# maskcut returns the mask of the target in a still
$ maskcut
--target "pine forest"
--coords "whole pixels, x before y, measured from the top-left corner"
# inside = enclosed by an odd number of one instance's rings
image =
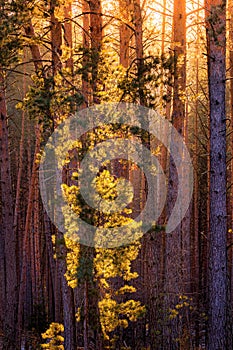
[[[39,349],[62,350],[233,350],[233,0],[95,0],[0,0],[0,350],[35,350]]]

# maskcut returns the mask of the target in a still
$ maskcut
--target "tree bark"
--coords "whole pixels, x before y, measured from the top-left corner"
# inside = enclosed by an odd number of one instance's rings
[[[66,46],[70,49],[70,53],[69,57],[66,62],[66,67],[70,69],[71,73],[73,73],[73,59],[72,55],[73,41],[72,22],[72,5],[73,4],[69,3],[68,4],[64,6],[64,15],[65,19],[64,28],[64,41]]]
[[[61,47],[62,43],[62,29],[61,24],[55,15],[56,1],[57,0],[50,0],[50,4],[51,22],[51,40],[52,60],[52,65],[53,73],[54,77],[55,75],[60,68],[61,70],[62,64],[60,58],[60,57],[62,53]]]
[[[230,164],[228,172],[228,182],[230,187],[228,192],[227,201],[228,230],[227,245],[229,247],[228,251],[228,272],[229,276],[228,289],[228,305],[227,322],[228,326],[227,343],[228,348],[233,348],[232,330],[233,326],[232,313],[233,288],[233,247],[232,249],[233,241],[233,235],[231,230],[233,229],[233,157],[231,156]],[[229,70],[231,79],[230,82],[230,97],[231,129],[233,125],[233,78],[233,36],[233,2],[229,0],[228,5],[228,14],[230,15],[229,28],[229,58],[230,68]],[[230,151],[233,147],[233,132],[231,132],[230,139]]]
[[[226,5],[225,1],[216,0],[210,1],[207,0],[205,5],[208,11],[206,22],[207,26],[208,64],[209,97],[210,101],[210,229],[208,282],[209,292],[208,341],[207,350],[227,349],[226,344],[226,319],[227,297],[227,261],[226,248],[227,226],[226,195],[226,122],[225,97],[226,63]]]
[[[168,312],[168,308],[173,309],[178,301],[178,295],[183,294],[189,290],[184,282],[189,281],[189,273],[188,268],[190,267],[188,258],[189,248],[187,240],[190,233],[183,229],[181,222],[178,227],[172,232],[166,234],[166,248],[165,271],[165,298],[164,302],[165,312]],[[173,19],[173,29],[174,61],[173,107],[171,119],[173,125],[183,138],[185,134],[185,121],[186,111],[185,106],[186,72],[186,1],[174,0]],[[178,349],[179,344],[175,339],[182,337],[182,326],[177,315],[174,319],[168,320],[164,330],[164,342],[163,346],[168,349]],[[179,183],[180,179],[177,178],[176,168],[172,158],[170,155],[169,166],[169,174],[167,208],[167,217],[169,217],[175,204],[177,196]],[[172,145],[173,140],[170,141]]]
[[[35,72],[38,74],[39,71],[43,69],[43,63],[39,47],[37,44],[32,43],[29,45],[33,62],[35,68]],[[29,20],[27,24],[24,26],[25,34],[31,39],[35,39],[35,34],[31,19]]]
[[[134,12],[133,17],[134,31],[136,48],[136,57],[138,74],[139,92],[138,90],[139,95],[139,99],[140,105],[145,106],[146,104],[146,100],[144,94],[144,85],[143,80],[144,70],[143,49],[143,31],[142,27],[143,23],[141,11],[140,0],[133,0],[133,10]]]
[[[1,249],[3,254],[3,246],[4,248],[4,260],[1,256],[1,262],[4,263],[4,268],[5,274],[3,274],[3,279],[5,283],[4,310],[4,326],[5,334],[8,338],[9,342],[9,349],[15,349],[16,322],[17,296],[16,290],[17,286],[16,251],[16,239],[13,227],[14,214],[13,209],[13,201],[11,177],[9,147],[8,138],[7,112],[5,90],[5,83],[3,73],[0,71],[0,144],[1,154],[0,163],[1,185],[1,208],[2,220],[1,224],[2,228],[2,245]]]
[[[84,100],[82,107],[83,108],[84,108],[88,107],[90,98],[90,97],[89,74],[87,66],[88,66],[89,59],[90,39],[89,26],[90,28],[90,16],[88,13],[90,10],[89,6],[86,0],[82,0],[83,23],[82,41],[83,45],[83,60],[82,64],[83,68],[82,79],[82,92]]]
[[[128,25],[130,20],[130,12],[129,14],[130,8],[130,1],[128,0],[119,0],[119,7],[120,13],[122,17],[122,22],[120,25],[120,63],[124,68],[128,68],[129,64],[129,50],[131,31]]]
[[[57,265],[61,281],[62,298],[63,308],[64,335],[64,348],[68,350],[76,350],[76,327],[75,323],[74,300],[73,291],[71,287],[69,287],[65,276],[66,270],[66,262],[67,248],[65,242],[64,237],[64,233],[57,231],[57,237],[59,241],[64,241],[59,247],[56,247],[56,251],[58,256]],[[51,0],[50,4],[51,12],[51,40],[52,56],[53,78],[62,67],[62,63],[60,59],[62,52],[61,48],[62,42],[62,28],[61,24],[55,15],[56,2],[55,0]],[[61,190],[60,185],[58,182],[57,187],[58,194]],[[54,125],[56,125],[56,115],[53,116],[54,121]],[[59,215],[63,215],[62,213]]]
[[[93,99],[93,103],[99,103],[99,97],[97,96],[98,88],[98,70],[100,55],[100,53],[102,45],[103,28],[102,21],[102,15],[101,17],[102,12],[101,1],[99,0],[90,0],[89,2],[90,14],[90,35],[91,39],[92,61],[92,85]]]

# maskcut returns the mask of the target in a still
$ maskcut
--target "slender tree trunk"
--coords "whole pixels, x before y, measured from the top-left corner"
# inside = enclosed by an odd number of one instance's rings
[[[233,11],[233,1],[230,1],[229,8],[230,19],[229,23],[230,23],[229,37],[230,53],[229,51],[230,67],[230,99],[231,97],[230,102],[231,122],[231,126],[233,126]],[[231,172],[230,187],[231,185],[230,195],[231,201],[230,199],[231,212],[230,214],[231,222],[229,226],[232,230],[233,228],[233,156],[231,159]],[[231,133],[230,143],[233,149],[233,133]],[[233,295],[233,284],[232,286],[232,297]]]
[[[37,161],[37,153],[39,153],[40,147],[41,130],[41,126],[36,126],[36,138],[35,153],[32,167],[32,171],[30,171],[30,157],[28,160],[29,163],[30,181],[27,208],[27,212],[25,221],[24,234],[22,248],[22,263],[20,281],[19,291],[18,314],[18,328],[17,332],[19,345],[23,328],[25,316],[24,313],[26,298],[26,291],[28,284],[28,269],[30,250],[29,244],[30,238],[29,236],[32,217],[34,192],[38,166]],[[42,59],[38,45],[34,44],[30,44],[30,49],[36,73],[43,69]],[[36,38],[35,37],[34,29],[30,20],[24,27],[25,34],[32,39]]]
[[[5,90],[5,81],[2,72],[0,72],[0,143],[1,153],[0,164],[1,186],[1,208],[2,220],[1,224],[2,228],[2,241],[3,241],[1,249],[3,254],[3,246],[4,248],[4,265],[5,274],[3,274],[3,279],[5,282],[4,311],[4,322],[5,334],[9,339],[9,349],[15,349],[16,321],[16,315],[17,295],[16,291],[17,285],[16,252],[16,239],[13,227],[14,214],[13,207],[13,200],[11,179],[10,160],[8,141],[8,135],[7,114]]]
[[[144,84],[143,80],[144,70],[143,49],[143,34],[142,25],[143,23],[141,11],[140,0],[133,0],[133,12],[134,10],[133,16],[134,32],[135,36],[136,52],[137,68],[138,70],[137,75],[138,73],[139,93],[139,101],[141,105],[145,106],[146,102],[144,94]]]
[[[65,276],[66,270],[66,259],[67,249],[64,242],[64,245],[60,244],[58,255],[59,253],[59,270],[61,278],[62,296],[63,307],[64,337],[64,348],[68,350],[76,350],[76,330],[75,321],[74,300],[73,291],[71,287],[69,287]],[[58,239],[61,239],[62,237],[61,233],[58,233]]]
[[[35,307],[40,306],[40,308],[43,304],[43,299],[42,282],[41,278],[42,276],[41,271],[42,273],[41,258],[41,232],[42,228],[40,224],[40,212],[39,191],[39,176],[38,172],[35,181],[34,202],[34,214],[33,212],[34,220],[34,232],[33,236],[34,240],[34,251],[35,285],[35,294],[33,298],[33,303],[37,306]]]
[[[64,345],[65,349],[70,350],[76,350],[76,329],[75,322],[74,301],[73,290],[69,287],[65,276],[66,270],[66,260],[67,250],[65,240],[63,245],[62,243],[57,249],[58,258],[57,265],[61,281],[62,298],[63,308],[64,335]],[[56,2],[55,0],[51,0],[50,4],[51,12],[51,40],[52,56],[53,78],[62,67],[60,57],[62,53],[61,49],[62,41],[62,28],[61,24],[55,15]],[[64,239],[63,233],[58,231],[57,236],[58,240],[61,241]],[[57,184],[57,190],[59,194],[61,190],[60,185]],[[53,116],[55,126],[56,124],[56,115]],[[69,68],[73,70],[73,66]],[[69,63],[71,64],[71,60]],[[59,215],[63,215],[62,213]]]
[[[32,43],[29,45],[31,53],[32,58],[36,73],[43,69],[43,63],[39,47],[38,45],[33,43],[31,40]],[[31,39],[36,39],[35,38],[35,34],[33,26],[31,20],[29,20],[27,24],[27,25],[24,26],[25,34]]]
[[[0,232],[1,236],[0,243],[0,272],[1,276],[0,287],[0,331],[2,336],[4,333],[4,320],[5,306],[4,302],[5,298],[5,283],[6,285],[5,278],[5,255],[4,238],[2,226],[2,223],[0,223]]]
[[[131,31],[128,25],[130,20],[130,12],[129,14],[130,6],[130,1],[128,0],[119,0],[119,7],[120,13],[123,18],[122,19],[123,23],[120,24],[120,63],[124,68],[128,68],[129,64],[129,49],[130,41]]]
[[[60,289],[58,285],[56,289],[56,263],[54,257],[53,245],[52,244],[51,235],[52,229],[50,221],[48,216],[46,212],[44,212],[44,220],[45,240],[45,244],[47,255],[47,265],[48,267],[46,268],[48,284],[47,291],[48,289],[48,298],[47,296],[48,304],[48,313],[51,318],[51,321],[55,320],[55,322],[61,323],[61,319],[58,319],[58,315],[62,315],[61,314],[60,310],[58,311],[56,316],[56,310],[61,303],[60,297],[59,299],[60,293],[59,291]]]
[[[89,78],[85,70],[82,79],[82,84],[85,101],[84,103],[84,107],[91,103],[98,104],[100,101],[98,95],[98,69],[100,62],[100,54],[102,47],[103,32],[102,15],[102,8],[100,0],[92,0],[88,1],[88,4],[83,0],[82,9],[84,13],[83,22],[83,45],[84,49],[83,68],[88,62],[89,58],[85,54],[85,50],[89,51],[89,45],[91,49],[91,65],[92,69],[91,74],[91,79],[92,101],[89,92],[89,84],[88,82]],[[102,338],[100,328],[99,312],[98,307],[98,282],[94,280],[94,276],[84,278],[83,292],[84,292],[84,346],[85,350],[90,348],[91,341],[90,337],[91,333],[95,342],[95,348],[99,350],[103,349]],[[81,255],[84,254],[90,262],[90,264],[93,264],[96,252],[94,247],[89,247],[81,246]],[[91,12],[89,17],[86,12]],[[94,273],[94,266],[93,268],[93,275]]]
[[[209,277],[208,275],[209,291],[208,340],[208,350],[227,349],[226,342],[226,325],[227,293],[227,261],[226,248],[227,226],[226,197],[226,123],[225,96],[226,64],[226,5],[225,1],[216,0],[210,1],[206,0],[206,6],[208,11],[208,15],[206,19],[207,29],[208,59],[208,72],[209,88],[210,110],[210,231],[209,254]]]
[[[93,99],[93,103],[99,103],[99,97],[97,96],[98,86],[98,68],[100,56],[100,53],[102,45],[102,34],[103,36],[102,30],[103,32],[102,18],[101,14],[102,12],[101,1],[99,0],[90,0],[89,2],[90,14],[90,34],[91,38],[92,60],[92,85]]]
[[[194,133],[194,152],[193,156],[194,174],[194,184],[193,207],[193,223],[190,240],[191,242],[191,290],[194,297],[195,302],[200,306],[199,281],[199,219],[199,193],[198,170],[198,115],[199,103],[197,98],[195,105],[195,110]],[[199,30],[199,26],[197,26],[196,52],[196,84],[195,93],[197,97],[199,93]],[[199,338],[199,322],[195,320],[195,345],[198,346]],[[199,13],[197,16],[197,24],[199,21]],[[199,1],[198,3],[198,9],[199,7]]]
[[[173,100],[172,123],[180,135],[184,137],[185,133],[185,101],[184,101],[186,85],[186,4],[185,0],[174,0],[173,21],[174,64],[174,71]],[[167,313],[169,308],[173,309],[178,301],[178,295],[186,291],[186,287],[184,287],[184,277],[189,271],[183,271],[185,262],[185,267],[189,265],[184,256],[188,249],[186,239],[190,232],[183,232],[181,222],[178,227],[172,232],[166,235],[166,251],[165,274],[165,306]],[[182,328],[177,315],[173,320],[169,320],[165,328],[164,339],[165,343],[162,345],[168,349],[177,349],[179,346],[175,339],[182,336]],[[169,217],[174,206],[177,196],[179,183],[174,162],[170,156],[169,168],[169,172],[167,216]]]
[[[61,47],[62,43],[62,29],[61,24],[57,18],[56,19],[55,12],[56,4],[57,4],[56,0],[50,0],[50,4],[51,22],[51,40],[52,60],[53,76],[55,76],[57,72],[62,66],[60,58],[62,53]]]
[[[65,45],[69,48],[70,52],[69,57],[66,62],[66,67],[70,69],[71,73],[73,73],[73,61],[72,52],[73,44],[72,25],[72,5],[73,4],[69,3],[68,4],[64,6],[64,15],[65,19],[64,28],[64,39]]]
[[[30,184],[29,189],[27,210],[23,241],[22,267],[21,272],[19,292],[18,313],[18,325],[19,339],[24,326],[24,321],[28,319],[30,315],[25,315],[24,311],[26,308],[26,304],[28,304],[26,298],[26,294],[30,287],[30,279],[28,275],[29,266],[31,262],[30,261],[30,254],[31,250],[30,243],[32,238],[30,237],[31,233],[32,216],[33,212],[34,193],[35,187],[38,168],[37,155],[40,150],[41,127],[37,125],[36,128],[36,143],[34,156],[32,170],[30,178]]]
[[[88,350],[89,349],[88,344],[88,326],[89,322],[88,317],[89,310],[88,307],[88,283],[86,280],[84,283],[84,350]]]
[[[233,347],[232,330],[233,326],[232,313],[233,288],[233,236],[232,232],[233,228],[233,158],[231,154],[231,156],[228,179],[230,188],[229,188],[227,200],[228,222],[228,235],[227,244],[229,248],[228,251],[228,272],[229,276],[228,289],[228,311],[227,315],[228,317],[227,321],[228,327],[228,332],[227,337],[228,341],[227,345],[229,349]],[[233,125],[233,78],[232,80],[233,74],[233,12],[232,14],[233,8],[233,2],[229,0],[228,5],[228,16],[230,16],[229,27],[229,42],[230,50],[229,48],[230,78],[231,76],[230,85],[230,102],[231,124],[231,130]],[[230,139],[230,145],[229,150],[233,149],[233,132],[231,132]]]
[[[15,234],[16,234],[18,226],[18,220],[20,208],[20,195],[21,185],[23,170],[23,159],[24,147],[25,127],[25,111],[23,111],[22,114],[21,133],[19,151],[18,164],[19,162],[18,169],[17,177],[16,190],[15,204],[14,213],[14,226]],[[24,80],[23,97],[25,97],[25,77]]]
[[[83,33],[82,37],[83,47],[83,61],[82,66],[83,64],[82,83],[82,90],[84,101],[83,106],[81,107],[85,108],[88,107],[89,103],[90,96],[89,75],[88,68],[87,68],[89,60],[90,39],[89,26],[90,28],[90,16],[88,13],[90,10],[89,6],[86,0],[82,0],[82,4],[83,20]]]

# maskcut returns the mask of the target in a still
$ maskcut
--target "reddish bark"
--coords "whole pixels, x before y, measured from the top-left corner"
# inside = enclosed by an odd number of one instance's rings
[[[90,36],[91,40],[92,58],[92,85],[93,99],[93,103],[99,103],[99,97],[97,96],[98,84],[98,69],[100,54],[102,43],[103,27],[102,22],[102,18],[101,13],[102,15],[101,1],[99,0],[90,0],[89,2],[90,14]]]
[[[15,349],[16,321],[17,297],[16,290],[17,286],[16,251],[16,242],[15,233],[13,227],[14,214],[13,213],[13,202],[10,163],[9,144],[9,140],[7,118],[6,100],[5,91],[5,81],[2,72],[0,72],[0,144],[1,154],[0,163],[1,185],[1,217],[2,235],[1,254],[5,254],[1,258],[1,264],[5,264],[1,268],[1,273],[4,269],[3,280],[5,283],[5,292],[3,296],[4,305],[1,305],[3,311],[4,332],[9,341],[9,349]],[[3,292],[2,287],[0,292]]]

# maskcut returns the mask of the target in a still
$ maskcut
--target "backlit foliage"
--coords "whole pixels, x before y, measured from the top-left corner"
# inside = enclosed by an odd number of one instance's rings
[[[96,248],[96,253],[94,258],[93,265],[88,261],[88,248],[80,261],[79,251],[79,245],[77,236],[72,235],[74,231],[78,232],[78,227],[71,227],[70,222],[70,218],[66,213],[66,209],[63,207],[63,213],[65,217],[66,230],[65,239],[67,243],[68,253],[66,258],[67,262],[67,270],[66,277],[70,286],[76,287],[85,276],[90,278],[90,272],[96,281],[101,292],[99,303],[100,320],[103,333],[106,339],[110,340],[112,332],[119,327],[127,328],[129,321],[135,321],[145,313],[145,308],[140,302],[133,299],[133,293],[137,290],[130,283],[131,279],[136,279],[138,276],[137,272],[132,271],[132,262],[137,258],[140,247],[140,241],[135,241],[129,245],[115,248]],[[102,212],[94,211],[85,204],[79,192],[78,182],[79,174],[78,170],[74,172],[72,177],[77,183],[77,185],[71,185],[63,184],[62,189],[64,197],[67,203],[77,215],[92,225],[96,225],[95,238],[95,243],[103,245],[109,240],[114,241],[114,237],[103,229],[123,227],[129,223],[132,223],[134,237],[140,238],[140,234],[136,235],[137,229],[139,232],[140,223],[134,222],[130,217],[132,210],[128,208],[124,208],[121,212],[111,212],[111,203],[120,195],[119,191],[125,190],[120,185],[120,179],[114,177],[109,169],[110,164],[106,163],[98,173],[89,190],[98,193],[103,200]],[[122,135],[123,130],[114,131],[114,126],[108,125],[102,128],[98,128],[93,132],[88,133],[85,139],[85,145],[83,152],[94,148],[96,141],[102,141],[117,134]],[[116,278],[121,280],[121,286],[116,290],[113,283]],[[80,154],[80,150],[78,146],[75,153]],[[126,233],[131,234],[130,227]],[[89,266],[89,272],[87,273],[87,266]],[[116,243],[118,238],[116,234]],[[131,294],[132,298],[128,299]]]
[[[42,349],[59,350],[64,350],[63,341],[64,343],[64,337],[61,335],[64,331],[64,327],[62,324],[56,323],[51,323],[49,328],[46,332],[42,334],[42,338],[45,340],[47,340],[46,343],[45,343],[41,345]]]

